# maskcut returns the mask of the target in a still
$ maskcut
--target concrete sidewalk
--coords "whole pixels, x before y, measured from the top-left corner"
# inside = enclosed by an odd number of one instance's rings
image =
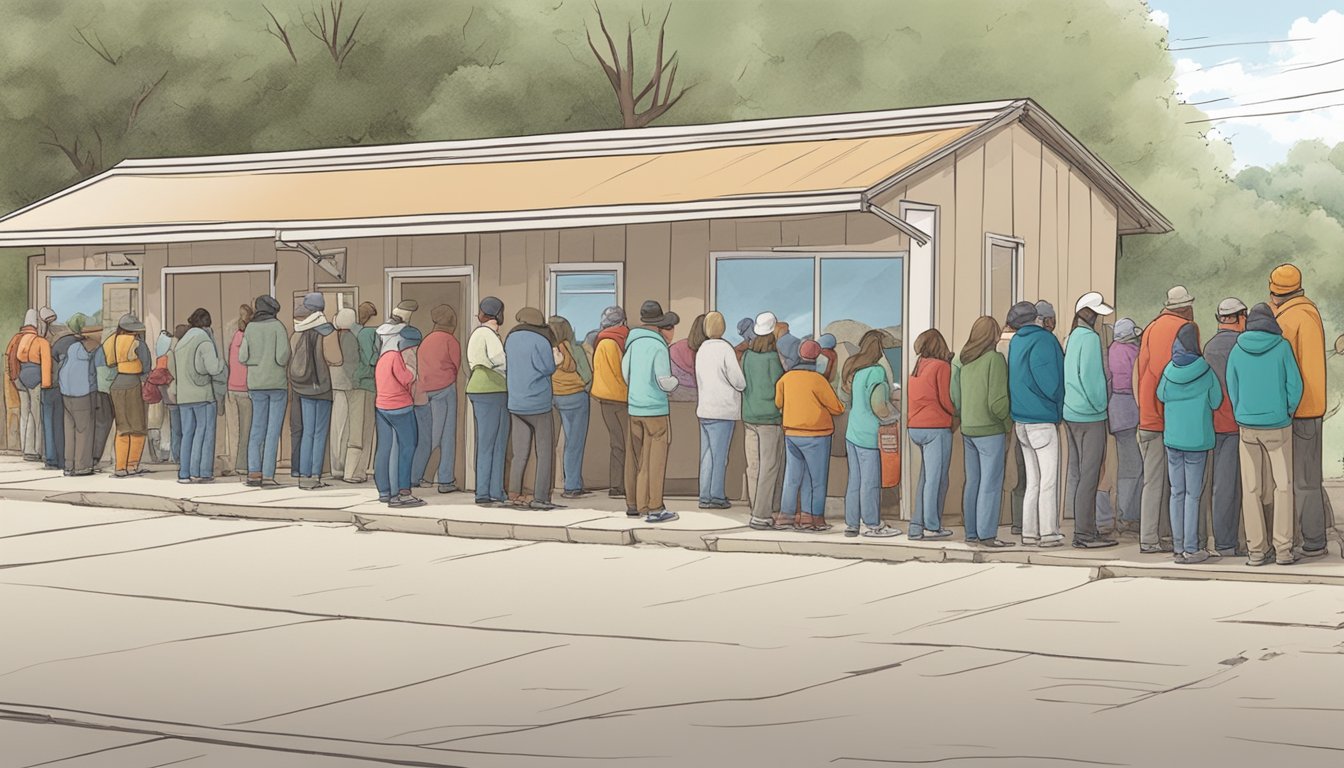
[[[624,515],[624,501],[599,494],[550,512],[478,507],[469,493],[441,495],[424,488],[425,507],[393,510],[378,502],[373,485],[337,485],[314,491],[300,491],[295,485],[264,489],[246,488],[236,478],[220,478],[210,485],[178,485],[174,469],[164,464],[148,475],[119,479],[106,474],[71,479],[10,456],[0,457],[0,498],[214,517],[344,523],[366,530],[475,538],[619,545],[658,545],[710,551],[806,555],[891,562],[913,561],[1049,565],[1090,569],[1092,578],[1127,576],[1205,580],[1209,579],[1344,585],[1344,569],[1339,542],[1331,541],[1328,555],[1289,566],[1248,567],[1243,558],[1216,558],[1197,566],[1176,566],[1168,555],[1141,555],[1134,537],[1123,537],[1119,547],[1103,550],[1021,547],[990,550],[964,544],[959,528],[952,538],[940,541],[908,541],[904,536],[881,540],[845,537],[839,514],[833,514],[834,530],[823,533],[751,530],[747,525],[748,514],[744,504],[726,511],[699,511],[694,500],[670,498],[667,506],[680,514],[680,520],[658,525]],[[1066,520],[1066,539],[1072,529]]]

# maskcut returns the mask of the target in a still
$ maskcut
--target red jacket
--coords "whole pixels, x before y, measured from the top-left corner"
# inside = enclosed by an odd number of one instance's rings
[[[426,393],[436,392],[456,383],[461,362],[461,351],[460,344],[455,335],[443,330],[435,330],[425,336],[418,349],[418,367],[419,387]]]
[[[1165,426],[1163,405],[1157,398],[1157,389],[1163,373],[1172,358],[1172,349],[1178,330],[1190,321],[1168,311],[1164,311],[1144,330],[1137,362],[1138,380],[1134,387],[1140,415],[1139,430],[1162,432]]]
[[[915,373],[908,378],[909,411],[908,429],[942,429],[951,428],[955,411],[950,395],[950,362],[934,359],[922,359],[917,363]]]

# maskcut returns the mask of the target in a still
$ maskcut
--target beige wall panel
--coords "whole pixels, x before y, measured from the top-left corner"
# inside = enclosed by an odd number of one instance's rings
[[[671,253],[671,225],[667,223],[629,225],[627,233],[628,254],[625,271],[625,305],[636,318],[641,303],[650,299],[659,301],[666,310],[669,304],[669,288]],[[687,328],[678,328],[678,338],[683,337]]]
[[[711,251],[720,252],[738,250],[736,221],[731,220],[715,219],[709,221],[710,235],[710,245]]]
[[[494,236],[499,244],[500,263],[499,282],[496,295],[505,302],[506,309],[505,316],[506,326],[512,327],[515,314],[517,310],[527,305],[528,299],[527,295],[528,279],[527,274],[526,241],[523,232],[506,232]]]
[[[1014,142],[1011,130],[1001,129],[987,140],[984,147],[984,202],[983,225],[986,232],[1013,235],[1014,218],[1013,203],[1013,180]]]
[[[737,247],[742,250],[766,248],[771,248],[783,245],[782,232],[782,223],[777,219],[736,219],[736,237]]]
[[[137,260],[141,270],[141,310],[146,327],[146,338],[155,339],[164,327],[160,311],[161,293],[160,284],[162,269],[168,265],[168,247],[164,244],[145,245],[143,256]]]
[[[830,247],[846,242],[846,218],[844,214],[831,214],[822,216],[802,217],[786,219],[781,222],[782,246],[811,246]]]
[[[545,242],[545,234],[541,231],[529,231],[524,234],[525,255],[528,305],[545,311],[545,298],[546,274],[544,254]]]
[[[561,229],[558,233],[559,262],[592,262],[594,257],[594,231],[591,227],[580,229]]]
[[[1069,178],[1069,197],[1068,282],[1069,290],[1055,303],[1062,318],[1067,308],[1071,309],[1077,298],[1087,291],[1094,290],[1092,280],[1092,244],[1091,229],[1092,207],[1091,191],[1085,179],[1075,172],[1071,172]]]
[[[592,260],[598,262],[624,262],[627,256],[627,228],[623,226],[611,226],[592,229],[593,239]]]
[[[709,227],[706,221],[691,221],[671,223],[670,298],[670,309],[684,318],[691,318],[708,311],[707,302],[709,291]]]
[[[1040,240],[1036,258],[1037,288],[1031,296],[1053,296],[1059,293],[1061,283],[1059,250],[1061,219],[1067,224],[1067,211],[1061,216],[1058,184],[1060,160],[1051,152],[1044,148],[1042,156],[1041,191],[1040,196]]]
[[[560,261],[559,245],[559,230],[546,230],[544,233],[544,245],[543,249],[544,261],[548,264],[556,263]]]
[[[1100,291],[1111,301],[1116,301],[1116,287],[1115,283],[1117,214],[1116,207],[1101,195],[1094,191],[1091,194],[1092,213],[1091,220],[1091,249],[1092,281],[1093,289]]]
[[[1025,241],[1023,288],[1026,296],[1035,296],[1039,294],[1042,269],[1040,260],[1041,236],[1041,180],[1042,172],[1041,143],[1029,131],[1016,124],[1011,127],[1013,146],[1013,233]]]
[[[958,153],[956,164],[956,199],[957,219],[955,243],[949,249],[945,243],[941,253],[955,264],[955,278],[957,290],[953,297],[953,304],[949,309],[952,325],[943,327],[944,334],[950,339],[960,340],[966,337],[973,322],[982,312],[982,296],[981,287],[984,276],[983,256],[984,244],[983,210],[985,149],[981,147],[966,153]]]
[[[907,238],[898,230],[871,212],[842,214],[846,217],[846,235],[844,243],[845,250],[886,252],[902,251],[908,248]]]

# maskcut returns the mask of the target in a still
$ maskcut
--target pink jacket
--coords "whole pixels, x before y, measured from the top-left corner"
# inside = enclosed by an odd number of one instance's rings
[[[242,330],[237,330],[233,336],[228,351],[228,370],[227,389],[232,392],[247,392],[247,367],[242,364],[239,359],[239,354],[244,334]]]
[[[376,393],[375,405],[377,409],[386,411],[397,410],[410,407],[414,404],[412,389],[415,378],[413,373],[406,364],[400,351],[390,350],[379,356],[375,371]]]

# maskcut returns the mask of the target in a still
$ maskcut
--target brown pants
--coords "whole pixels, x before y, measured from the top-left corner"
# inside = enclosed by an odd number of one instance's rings
[[[636,510],[644,514],[664,509],[663,493],[670,440],[670,420],[668,416],[640,417],[631,415],[629,419],[625,468],[625,484],[627,495],[627,508]]]
[[[1249,559],[1257,560],[1267,557],[1271,548],[1261,499],[1268,496],[1269,489],[1264,487],[1266,474],[1273,480],[1272,526],[1272,549],[1281,561],[1291,560],[1294,541],[1295,521],[1292,478],[1292,428],[1270,429],[1255,429],[1242,427],[1240,431],[1240,451],[1243,515]]]
[[[626,403],[595,398],[600,410],[603,421],[608,430],[610,447],[609,476],[609,488],[619,495],[626,495],[626,486],[624,481],[626,470],[626,437],[628,433],[628,407]]]

